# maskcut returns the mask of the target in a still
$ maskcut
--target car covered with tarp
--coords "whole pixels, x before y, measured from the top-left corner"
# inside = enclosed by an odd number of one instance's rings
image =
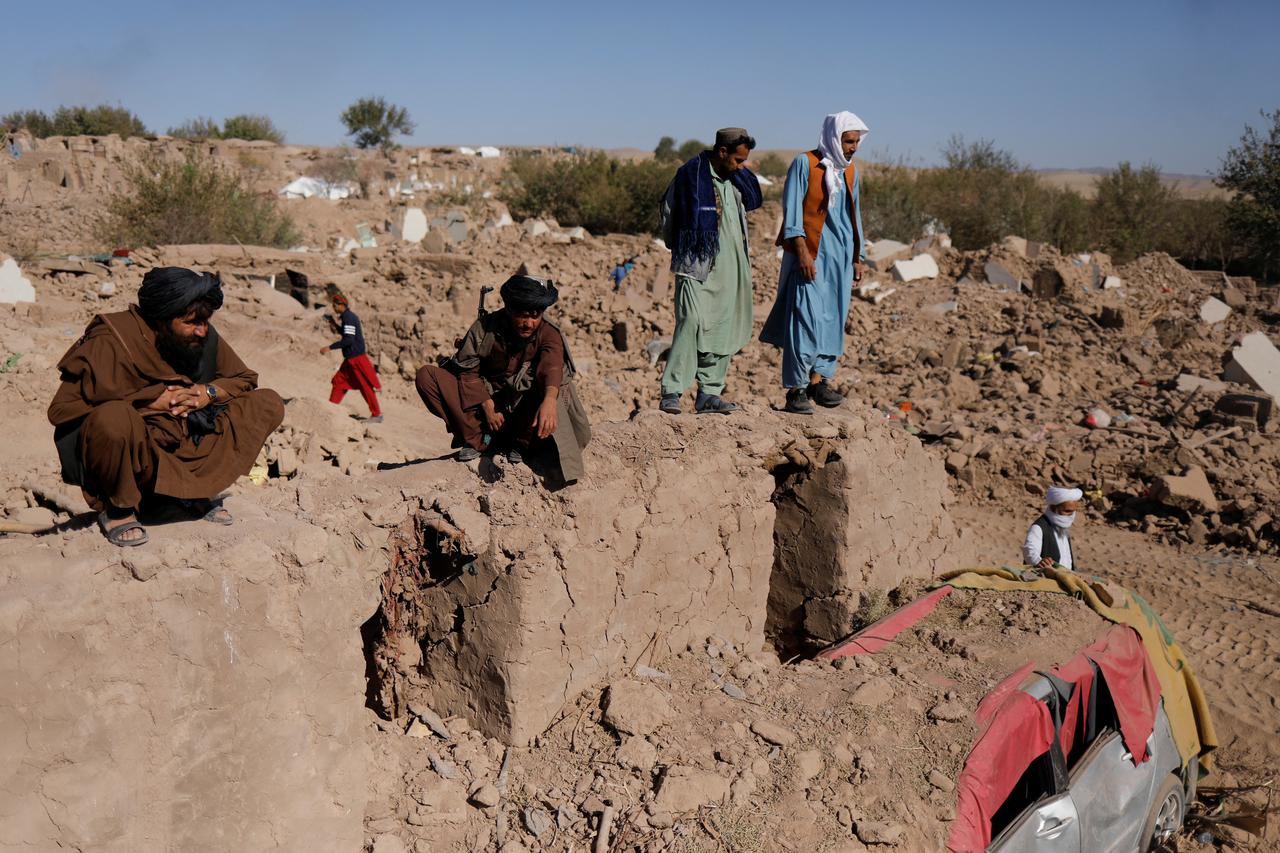
[[[1211,770],[1210,754],[1218,743],[1206,701],[1190,663],[1152,608],[1139,595],[1106,581],[1059,568],[1038,570],[984,567],[944,575],[932,591],[818,655],[825,660],[875,653],[930,614],[943,598],[958,589],[1071,595],[1107,621],[1099,636],[1058,665],[1041,670],[1031,661],[1011,672],[982,698],[973,712],[977,731],[956,781],[956,808],[946,847],[955,853],[1043,851],[1049,853],[1152,850],[1178,833],[1200,779]]]

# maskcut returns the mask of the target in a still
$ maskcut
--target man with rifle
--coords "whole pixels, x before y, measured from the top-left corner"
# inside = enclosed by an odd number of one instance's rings
[[[561,330],[543,315],[558,299],[558,290],[550,280],[517,273],[499,289],[505,307],[492,313],[483,310],[485,287],[481,292],[480,316],[459,343],[457,355],[439,365],[428,365],[419,370],[414,381],[419,394],[430,412],[443,420],[453,439],[459,461],[472,461],[486,451],[505,454],[511,462],[520,463],[525,452],[545,450],[556,457],[563,481],[568,484],[584,476],[581,451],[590,439],[590,425],[572,382],[575,371]]]

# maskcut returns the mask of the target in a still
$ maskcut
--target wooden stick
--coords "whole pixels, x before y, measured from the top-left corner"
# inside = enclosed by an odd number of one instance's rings
[[[615,814],[615,808],[611,805],[606,805],[601,815],[600,823],[597,835],[594,844],[593,853],[608,853],[609,849],[609,838]]]
[[[4,520],[0,520],[0,533],[39,534],[53,530],[58,525],[41,525],[27,524]]]
[[[1174,412],[1169,421],[1170,425],[1176,422],[1181,415],[1191,404],[1197,397],[1204,387],[1203,385],[1199,385],[1192,389],[1192,390],[1179,408]]]
[[[1188,442],[1185,446],[1189,449],[1196,449],[1219,439],[1240,432],[1240,426],[1234,426],[1218,432],[1204,438]]]

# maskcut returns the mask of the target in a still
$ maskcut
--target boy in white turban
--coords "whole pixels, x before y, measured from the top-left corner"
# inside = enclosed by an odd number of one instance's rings
[[[1058,564],[1070,570],[1074,567],[1071,543],[1068,531],[1075,519],[1083,496],[1082,490],[1075,488],[1052,487],[1047,491],[1045,512],[1030,527],[1023,545],[1023,556],[1025,565],[1048,568]]]

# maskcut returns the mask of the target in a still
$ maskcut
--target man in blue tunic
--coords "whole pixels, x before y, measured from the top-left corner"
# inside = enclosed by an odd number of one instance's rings
[[[818,148],[796,156],[788,171],[784,192],[784,219],[777,243],[784,249],[777,298],[759,338],[783,349],[783,383],[787,390],[785,412],[813,414],[815,404],[835,408],[845,399],[828,382],[844,349],[844,331],[854,283],[862,279],[864,247],[860,210],[858,171],[852,157],[869,128],[852,112],[839,112],[825,117]]]

